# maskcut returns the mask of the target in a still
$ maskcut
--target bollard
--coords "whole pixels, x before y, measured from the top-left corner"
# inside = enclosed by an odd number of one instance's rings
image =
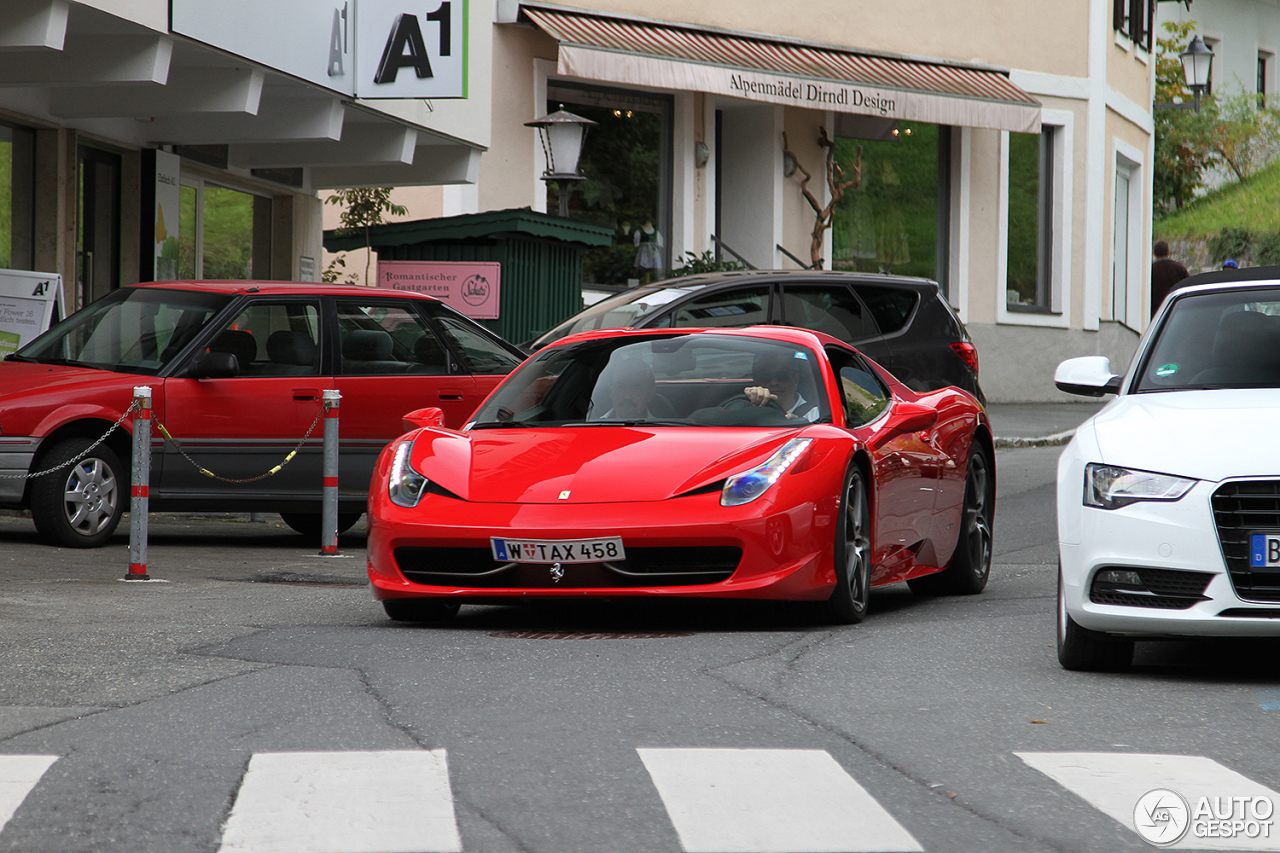
[[[322,537],[320,556],[337,556],[337,550],[339,426],[339,412],[341,395],[338,390],[323,390],[324,418],[323,447],[323,496],[321,525]]]
[[[134,391],[134,404],[137,409],[134,420],[131,488],[129,565],[125,580],[150,580],[147,570],[147,549],[151,444],[152,390],[149,386],[135,386]]]

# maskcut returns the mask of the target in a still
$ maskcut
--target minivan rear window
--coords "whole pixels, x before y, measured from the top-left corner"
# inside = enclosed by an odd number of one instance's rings
[[[873,316],[882,334],[891,334],[902,329],[914,310],[919,298],[915,291],[904,288],[894,288],[863,284],[856,284],[855,289]]]

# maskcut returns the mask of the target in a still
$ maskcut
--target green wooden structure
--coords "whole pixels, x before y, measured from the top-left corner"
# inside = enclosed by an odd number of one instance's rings
[[[529,340],[582,309],[582,254],[590,248],[612,245],[614,229],[540,213],[522,208],[386,224],[370,228],[370,244],[381,260],[497,262],[501,264],[499,319],[477,321],[510,341],[518,343]],[[325,231],[324,246],[330,253],[365,248],[364,235]]]

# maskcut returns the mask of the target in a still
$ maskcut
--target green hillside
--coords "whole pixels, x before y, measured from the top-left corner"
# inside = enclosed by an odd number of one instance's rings
[[[1227,228],[1244,229],[1259,237],[1280,231],[1280,160],[1260,170],[1245,183],[1233,183],[1207,194],[1181,210],[1154,222],[1153,231],[1156,239],[1176,240],[1180,238],[1211,239]]]

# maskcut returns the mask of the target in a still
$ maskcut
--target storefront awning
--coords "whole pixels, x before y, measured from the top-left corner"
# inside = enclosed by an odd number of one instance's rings
[[[1041,104],[1007,79],[1007,74],[994,69],[864,53],[786,41],[522,4],[521,10],[526,18],[559,42],[558,74],[577,78],[679,91],[696,91],[756,101],[957,126],[1039,133]]]

